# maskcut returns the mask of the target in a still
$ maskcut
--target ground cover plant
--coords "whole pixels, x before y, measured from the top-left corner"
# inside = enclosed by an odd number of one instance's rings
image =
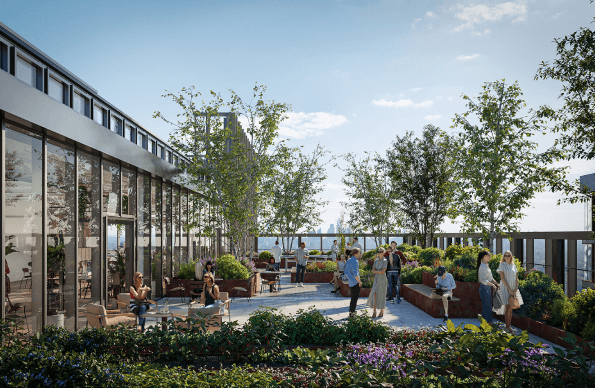
[[[75,333],[53,327],[28,339],[19,339],[12,336],[13,327],[7,322],[0,323],[0,386],[45,387],[90,387],[99,385],[109,387],[308,387],[443,387],[462,386],[595,387],[594,377],[587,373],[591,362],[582,353],[582,349],[575,347],[566,354],[558,349],[555,354],[545,354],[542,344],[529,344],[527,332],[515,336],[499,330],[483,321],[480,326],[470,325],[455,327],[450,321],[444,329],[395,330],[363,313],[350,320],[335,322],[313,307],[288,316],[272,308],[260,308],[253,313],[245,325],[224,323],[219,332],[204,333],[204,321],[194,319],[192,329],[181,329],[178,322],[170,323],[166,330],[150,328],[144,334],[122,327],[113,330],[99,329],[85,329]]]

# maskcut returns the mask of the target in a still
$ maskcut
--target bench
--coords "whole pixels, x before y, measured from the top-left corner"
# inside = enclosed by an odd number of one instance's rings
[[[444,309],[442,299],[431,299],[432,290],[429,286],[421,284],[403,284],[401,287],[401,296],[408,302],[435,318],[439,318],[444,317]],[[449,302],[449,318],[457,318],[461,317],[460,300],[459,298],[452,296],[452,298]]]

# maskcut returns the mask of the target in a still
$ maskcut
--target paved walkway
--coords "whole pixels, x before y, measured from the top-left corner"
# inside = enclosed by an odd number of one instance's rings
[[[236,321],[241,325],[245,323],[252,312],[261,306],[277,308],[281,312],[285,314],[296,314],[300,308],[304,310],[312,306],[322,311],[324,315],[336,320],[347,319],[350,299],[343,297],[338,293],[331,293],[333,286],[328,284],[304,284],[304,288],[295,286],[289,283],[290,277],[284,274],[281,280],[281,292],[271,294],[268,289],[262,293],[258,292],[256,296],[249,301],[245,298],[236,298],[231,305],[231,320]],[[385,322],[396,329],[410,328],[414,329],[423,328],[434,328],[443,323],[443,318],[434,318],[403,299],[400,304],[388,303],[383,317],[375,319]],[[188,298],[184,304],[180,298],[169,298],[170,312],[182,314],[187,314],[187,308]],[[453,318],[452,322],[456,325],[469,323],[479,325],[479,320],[475,318]],[[550,346],[549,351],[553,352],[553,344],[535,335],[529,334],[529,340],[533,343],[542,342]],[[367,309],[371,315],[373,309],[368,309],[365,303],[368,298],[360,298],[357,308],[358,312]],[[163,299],[159,301],[160,309],[163,304]],[[154,323],[147,320],[147,324]],[[517,334],[522,331],[517,329]]]

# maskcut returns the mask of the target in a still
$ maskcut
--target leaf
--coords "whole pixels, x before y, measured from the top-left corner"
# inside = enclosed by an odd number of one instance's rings
[[[555,346],[553,346],[553,349],[558,356],[562,358],[565,358],[566,355],[564,351],[561,349]]]
[[[464,329],[473,331],[474,332],[480,332],[480,328],[477,326],[473,324],[466,324],[464,327]]]
[[[449,333],[456,333],[457,330],[456,329],[454,323],[450,320],[448,320],[447,323],[447,328]]]

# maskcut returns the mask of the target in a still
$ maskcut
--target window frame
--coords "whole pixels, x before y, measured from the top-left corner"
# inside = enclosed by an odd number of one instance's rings
[[[50,78],[52,78],[56,81],[60,82],[63,88],[62,91],[63,98],[62,99],[62,103],[65,105],[70,106],[70,87],[71,83],[66,80],[66,79],[56,72],[48,68],[48,96],[53,99],[49,93],[50,82]]]
[[[0,70],[5,70],[9,75],[11,71],[10,66],[11,63],[10,58],[11,47],[15,46],[9,41],[0,36],[0,44],[2,44],[6,46],[6,69],[3,69],[2,66],[1,60],[2,58],[0,56]]]
[[[37,60],[31,56],[23,50],[16,46],[15,47],[15,69],[14,73],[16,78],[20,81],[26,83],[18,77],[17,72],[18,67],[17,65],[19,57],[24,61],[29,63],[31,66],[36,68],[36,78],[36,82],[35,86],[28,84],[26,84],[42,92],[43,92],[44,88],[44,78],[43,74],[46,67],[43,63]],[[40,73],[37,73],[38,69]]]
[[[76,112],[83,115],[88,118],[91,119],[91,111],[92,107],[91,102],[92,99],[90,95],[78,87],[74,84],[73,85],[73,102],[72,100],[73,105],[72,109]],[[84,107],[85,113],[82,113],[74,109],[74,95],[77,94],[86,99],[86,101],[87,105]],[[88,107],[88,111],[87,113],[87,109]]]
[[[124,125],[124,130],[123,134],[125,138],[134,144],[136,144],[137,135],[138,131],[136,127],[130,124],[125,123],[127,124]],[[128,137],[126,137],[126,133],[130,133],[131,134],[128,139]],[[134,138],[134,141],[131,139]]]
[[[102,113],[102,123],[98,123],[93,116],[92,121],[93,119],[93,121],[102,126],[106,128],[108,128],[108,124],[105,119],[107,115],[107,108],[97,100],[93,99],[93,102],[91,107],[92,108],[94,113],[95,105],[96,106],[101,109]],[[92,115],[95,116],[94,114]]]
[[[109,120],[109,129],[120,136],[124,137],[124,122],[123,117],[119,115],[113,111],[110,111]],[[112,118],[116,118],[115,119],[120,121],[121,129],[122,133],[118,133],[113,127],[112,122]]]

